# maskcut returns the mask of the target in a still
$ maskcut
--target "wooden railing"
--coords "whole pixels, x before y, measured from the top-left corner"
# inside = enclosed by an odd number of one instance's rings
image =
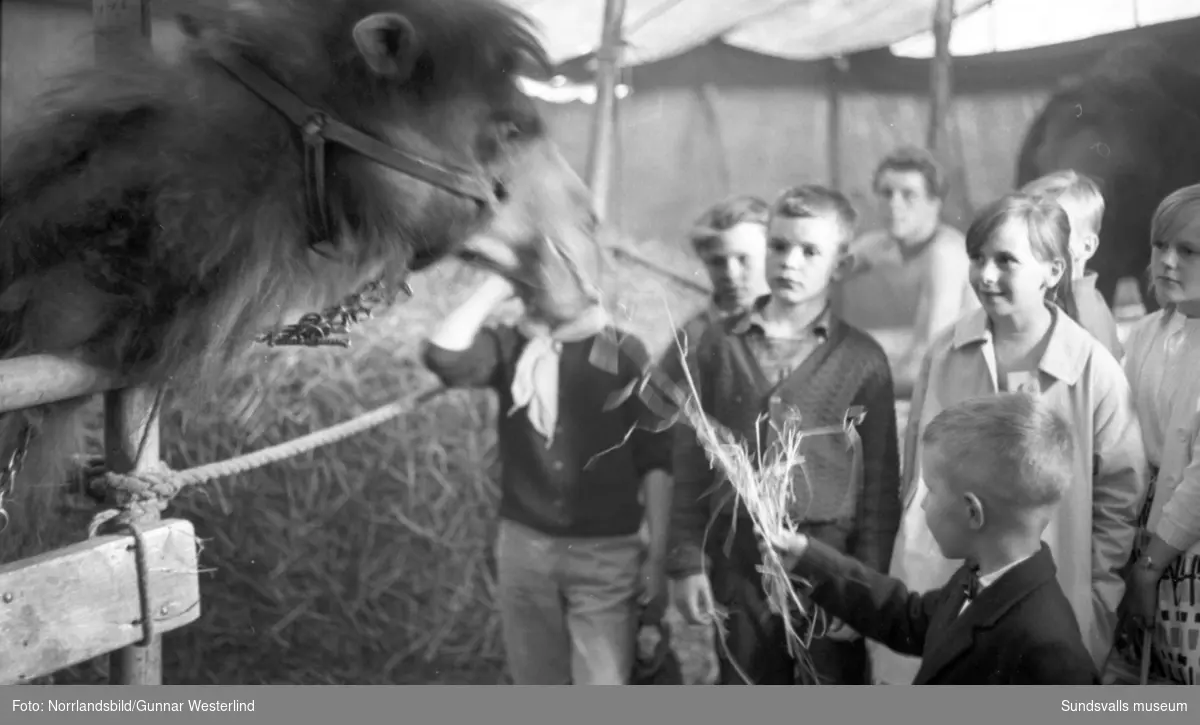
[[[110,681],[115,684],[161,684],[161,634],[196,620],[200,614],[197,555],[192,524],[182,520],[160,521],[156,508],[143,506],[124,518],[130,534],[92,537],[81,543],[0,567],[0,683],[25,682],[110,652]],[[105,466],[113,473],[135,473],[159,463],[159,429],[154,390],[119,387],[120,382],[103,372],[74,361],[41,355],[0,361],[0,414],[97,393],[104,394]],[[151,39],[149,0],[92,0],[96,63]]]
[[[130,533],[91,537],[80,543],[0,567],[0,684],[27,682],[110,652],[110,683],[161,685],[161,634],[195,621],[200,615],[197,550],[192,525],[186,520],[160,521],[156,508],[139,508],[127,521]],[[11,413],[27,407],[98,393],[104,394],[105,467],[116,473],[138,472],[158,463],[158,417],[153,405],[155,390],[140,388],[111,389],[111,377],[80,363],[43,355],[0,362],[0,413]]]

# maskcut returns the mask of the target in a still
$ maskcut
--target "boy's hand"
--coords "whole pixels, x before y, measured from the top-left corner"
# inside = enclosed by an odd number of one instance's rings
[[[847,642],[851,642],[858,639],[862,636],[843,621],[835,617],[829,617],[828,624],[824,636],[832,641]]]
[[[1153,627],[1157,617],[1158,607],[1158,585],[1161,574],[1135,567],[1126,575],[1126,591],[1118,609],[1120,626],[1126,636],[1130,637],[1131,641],[1141,643],[1144,631]]]
[[[790,571],[804,554],[808,545],[808,537],[804,534],[788,530],[781,526],[772,531],[760,532],[756,531],[761,553],[766,556],[768,547],[782,555],[784,567]]]
[[[800,557],[791,554],[784,549],[774,545],[768,541],[766,537],[756,531],[756,538],[761,557],[764,562],[773,554],[777,555],[781,560],[782,565],[785,570],[790,571],[794,568]]]
[[[710,622],[715,609],[715,605],[710,582],[707,575],[703,573],[688,576],[675,582],[674,589],[674,603],[676,608],[687,623],[693,625],[706,624]]]

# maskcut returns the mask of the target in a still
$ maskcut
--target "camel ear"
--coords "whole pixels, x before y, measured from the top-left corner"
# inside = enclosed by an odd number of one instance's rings
[[[374,73],[398,81],[405,81],[411,74],[419,52],[418,38],[414,27],[402,14],[381,12],[366,16],[357,23],[353,30],[354,41],[364,60]]]

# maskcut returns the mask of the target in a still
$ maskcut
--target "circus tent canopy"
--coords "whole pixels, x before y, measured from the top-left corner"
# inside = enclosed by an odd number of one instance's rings
[[[626,0],[624,31],[626,46],[621,62],[626,66],[646,64],[685,52],[714,40],[757,53],[794,60],[809,60],[837,56],[888,46],[931,28],[936,0]],[[592,54],[599,43],[605,0],[508,0],[537,20],[553,62],[561,63]],[[964,16],[986,5],[988,0],[956,0],[957,17]]]

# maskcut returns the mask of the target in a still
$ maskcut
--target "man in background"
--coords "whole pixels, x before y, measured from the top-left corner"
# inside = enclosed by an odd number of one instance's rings
[[[943,205],[948,189],[945,171],[932,154],[921,148],[906,146],[895,150],[880,162],[874,174],[872,187],[880,205],[883,227],[864,234],[852,244],[844,280],[874,271],[904,271],[900,276],[914,286],[916,307],[913,314],[911,340],[899,349],[893,367],[897,381],[911,382],[915,377],[925,352],[934,338],[953,324],[961,315],[977,306],[978,302],[969,284],[969,264],[963,234],[942,220]],[[871,327],[858,320],[853,320],[856,325]]]

